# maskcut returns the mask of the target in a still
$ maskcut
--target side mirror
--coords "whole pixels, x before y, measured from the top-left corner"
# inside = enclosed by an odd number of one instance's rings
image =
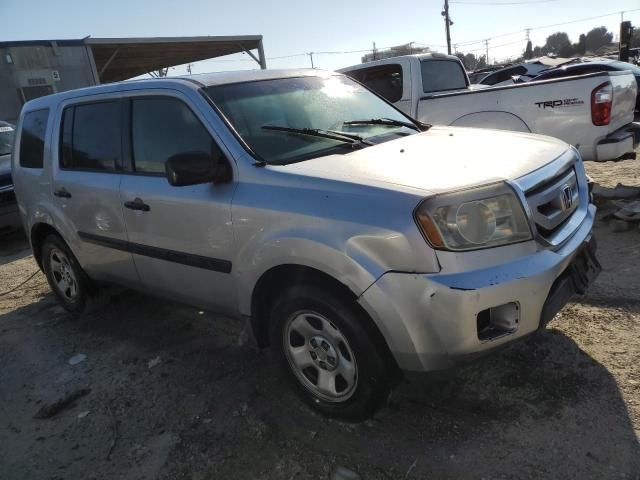
[[[204,152],[196,151],[178,154],[171,157],[165,162],[165,169],[168,182],[173,186],[186,186],[212,182],[226,181],[227,177],[228,166],[223,160]]]
[[[520,75],[512,75],[511,78],[514,84],[524,83],[524,81],[521,77]]]

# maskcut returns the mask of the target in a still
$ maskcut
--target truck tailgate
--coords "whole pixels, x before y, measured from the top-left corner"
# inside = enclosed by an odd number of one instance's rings
[[[609,132],[613,132],[633,122],[634,118],[634,110],[636,101],[637,85],[635,78],[631,72],[609,72],[609,79],[613,87],[613,101],[611,113],[611,120],[609,126]]]
[[[467,91],[426,95],[420,98],[417,108],[417,119],[426,123],[445,125],[504,129],[553,136],[573,145],[578,149],[585,160],[598,160],[597,144],[611,133],[633,122],[636,86],[634,76],[629,72],[600,72],[571,77]],[[608,82],[612,83],[614,91],[610,125],[597,126],[592,123],[591,96],[593,91]]]

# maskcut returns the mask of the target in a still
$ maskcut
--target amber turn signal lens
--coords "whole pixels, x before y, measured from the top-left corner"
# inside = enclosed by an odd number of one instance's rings
[[[426,237],[433,247],[440,248],[444,247],[444,242],[442,237],[439,231],[428,214],[424,212],[417,212],[417,219]]]

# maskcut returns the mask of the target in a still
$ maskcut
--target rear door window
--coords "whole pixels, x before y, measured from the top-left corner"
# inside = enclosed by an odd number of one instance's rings
[[[393,103],[402,99],[403,93],[403,74],[401,65],[397,64],[384,65],[361,69],[357,71],[347,73],[347,75],[357,80],[382,97]]]
[[[167,97],[149,97],[131,99],[131,135],[134,170],[139,173],[160,174],[165,174],[165,162],[173,156],[186,153],[199,152],[221,157],[222,153],[206,129],[187,105],[178,99]]]
[[[461,65],[457,62],[449,60],[426,60],[421,62],[421,73],[423,85],[423,92],[428,93],[452,90],[467,89],[467,82],[466,75]]]
[[[26,113],[23,118],[20,145],[20,166],[27,168],[43,168],[43,164],[45,140],[45,135],[49,114],[49,109],[43,109]]]
[[[65,109],[63,117],[61,166],[63,169],[92,171],[115,171],[119,162],[121,150],[120,117],[120,104],[118,100],[82,104],[69,107]]]

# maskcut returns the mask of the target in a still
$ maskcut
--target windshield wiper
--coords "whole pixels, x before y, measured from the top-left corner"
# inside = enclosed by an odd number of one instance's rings
[[[267,130],[278,131],[325,138],[343,142],[345,143],[357,145],[358,144],[373,145],[373,144],[357,134],[345,133],[332,130],[328,130],[309,128],[299,128],[270,125],[265,125],[260,128]]]
[[[342,124],[347,125],[381,125],[398,126],[402,126],[419,131],[425,131],[431,126],[424,124],[420,123],[416,124],[399,120],[388,118],[374,118],[370,119],[366,119],[347,121]]]

